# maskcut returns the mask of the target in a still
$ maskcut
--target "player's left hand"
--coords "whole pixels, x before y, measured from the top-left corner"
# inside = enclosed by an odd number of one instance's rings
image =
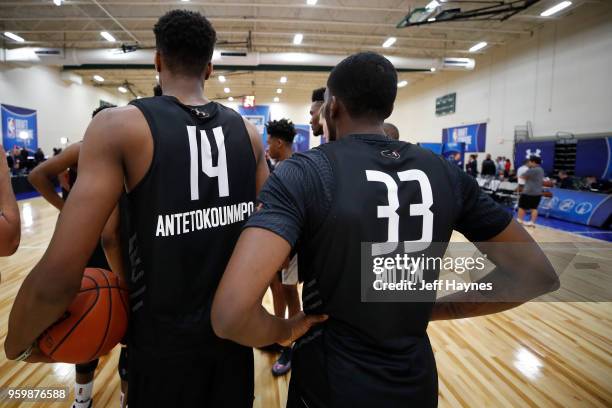
[[[298,339],[302,336],[314,325],[322,322],[328,319],[328,315],[308,315],[301,311],[299,313],[292,317],[287,320],[288,324],[290,325],[291,333],[290,337],[284,341],[279,343],[282,347],[289,347],[294,341]]]

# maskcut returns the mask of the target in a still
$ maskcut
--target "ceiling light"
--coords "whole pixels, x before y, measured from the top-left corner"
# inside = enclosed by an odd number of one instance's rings
[[[433,0],[431,2],[427,4],[425,8],[428,10],[432,10],[440,6],[440,3],[438,1],[434,0]]]
[[[306,4],[312,6],[316,5],[318,0],[306,0]]]
[[[488,44],[489,43],[483,41],[476,44],[469,49],[469,52],[472,53],[476,52],[486,47]]]
[[[285,83],[287,82],[287,78],[286,76],[282,76],[280,79],[280,83]]]
[[[303,38],[303,34],[299,33],[298,33],[294,35],[293,44],[296,45],[300,45],[302,42]]]
[[[100,34],[103,38],[109,42],[116,42],[116,39],[109,33],[105,31],[101,31]]]
[[[159,81],[159,74],[156,74],[156,81],[160,82]]]
[[[276,92],[277,94],[281,94],[283,90],[281,88],[277,88]]]
[[[62,0],[53,0],[53,3],[57,6],[61,6],[62,2]]]
[[[546,10],[540,14],[540,16],[545,17],[549,17],[570,6],[573,3],[570,1],[562,1],[556,5]]]
[[[9,38],[15,41],[20,42],[25,42],[25,39],[11,32],[4,32],[4,35]]]
[[[273,101],[274,99],[274,102],[279,102],[280,101],[279,97],[274,97]]]
[[[121,86],[120,86],[117,88],[119,92],[123,93],[127,93],[127,89],[125,87]]]
[[[405,80],[403,80],[397,83],[397,87],[400,88],[404,87],[409,83]]]
[[[183,2],[188,2],[191,0],[180,0]]]
[[[229,98],[228,96],[228,101],[230,101],[230,102],[234,100],[234,99],[231,95]]]
[[[433,68],[430,68],[431,73],[432,72],[436,72],[436,68],[435,67],[431,67]]]
[[[229,93],[231,92],[230,88],[226,87],[225,86],[224,91],[225,93]]]
[[[393,45],[396,41],[397,39],[394,37],[389,37],[382,45],[382,47],[387,48],[388,48]]]
[[[93,78],[96,82],[104,82],[104,78],[102,76],[98,75],[94,75]]]
[[[224,75],[220,75],[218,78],[221,83],[226,82],[226,77]]]
[[[138,94],[137,99],[141,99],[143,97],[139,95]]]

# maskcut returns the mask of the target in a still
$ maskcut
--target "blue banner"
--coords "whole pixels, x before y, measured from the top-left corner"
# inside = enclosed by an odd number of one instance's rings
[[[612,195],[602,194],[584,191],[555,188],[551,188],[552,198],[543,198],[539,207],[539,211],[543,214],[556,218],[576,223],[594,226],[598,227],[602,227],[612,212]]]
[[[443,146],[442,153],[443,157],[445,157],[447,161],[453,163],[463,169],[464,161],[465,147],[465,143],[445,143]]]
[[[269,106],[265,105],[258,105],[250,108],[246,108],[243,106],[239,106],[239,112],[244,118],[248,120],[257,127],[258,132],[262,135],[262,139],[264,144],[264,148],[267,148],[267,132],[265,127],[267,123],[270,119],[270,111]]]
[[[293,144],[293,152],[303,152],[309,150],[310,132],[310,125],[303,125],[295,124],[296,135]]]
[[[599,179],[607,180],[612,178],[612,137],[603,137],[605,138],[577,140],[576,153],[576,158],[575,175],[581,177],[595,176]]]
[[[535,142],[526,142],[516,143],[515,148],[515,155],[514,166],[517,170],[522,165],[524,160],[529,159],[529,157],[534,156],[540,157],[542,161],[541,165],[546,174],[552,174],[554,167],[555,148],[556,142],[554,141],[543,141],[539,142],[533,141]]]
[[[442,144],[451,143],[465,143],[465,152],[485,152],[486,148],[486,135],[487,123],[482,123],[476,124],[442,129]]]
[[[37,121],[37,115],[36,110],[34,110],[2,104],[0,105],[2,125],[2,143],[6,151],[10,151],[15,146],[29,150],[33,152],[38,148]]]
[[[442,149],[443,145],[440,143],[418,143],[419,146],[423,148],[431,151],[438,155],[442,155]]]

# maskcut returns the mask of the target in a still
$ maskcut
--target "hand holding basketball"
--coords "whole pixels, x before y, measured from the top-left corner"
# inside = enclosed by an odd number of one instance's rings
[[[128,301],[127,288],[123,287],[119,278],[112,272],[96,268],[87,268],[84,273],[80,290],[76,297],[62,317],[42,334],[38,341],[40,351],[55,361],[70,363],[81,363],[88,362],[108,353],[123,337],[127,329],[128,317]]]

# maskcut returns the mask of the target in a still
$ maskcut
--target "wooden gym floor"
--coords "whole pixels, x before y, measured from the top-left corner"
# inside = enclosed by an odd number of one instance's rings
[[[439,377],[439,407],[612,407],[612,303],[531,303],[501,314],[479,318],[431,323],[428,331],[436,355]],[[23,279],[42,255],[54,228],[58,212],[40,198],[20,202],[23,229],[20,249],[13,257],[0,259],[0,343],[5,340],[9,312],[13,299]],[[67,387],[73,392],[74,367],[67,364],[26,364],[7,361],[2,350],[0,354],[0,387]],[[273,378],[270,372],[275,356],[255,350],[255,408],[284,408],[289,377]],[[102,359],[96,375],[94,390],[94,407],[117,407],[119,403],[119,379],[117,374],[118,348]],[[593,242],[586,238],[546,228],[529,230],[538,242]],[[26,403],[10,405],[24,407],[70,407],[72,399],[68,402],[54,403]],[[267,307],[272,306],[269,293],[266,298]],[[597,245],[612,245],[598,240]],[[463,240],[457,233],[453,240]]]

